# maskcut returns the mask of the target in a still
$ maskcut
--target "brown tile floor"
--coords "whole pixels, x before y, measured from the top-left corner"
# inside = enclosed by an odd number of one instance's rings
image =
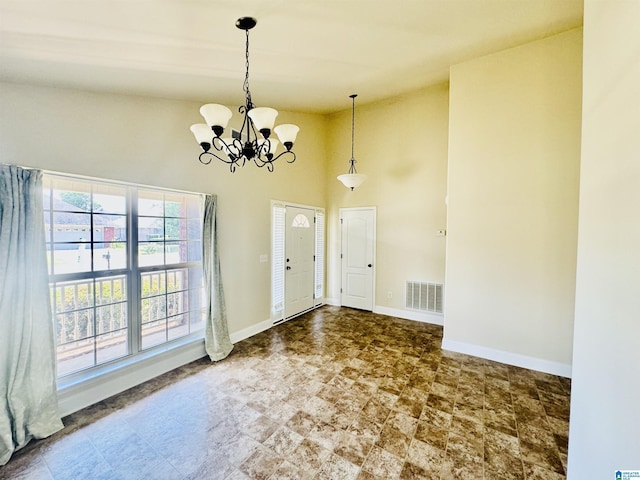
[[[228,480],[381,479],[565,479],[570,382],[566,379],[441,350],[442,328],[349,309],[324,307],[237,344],[230,357],[216,365],[200,360],[63,419],[67,428],[50,438],[30,444],[0,470],[0,478],[49,479],[224,479]]]

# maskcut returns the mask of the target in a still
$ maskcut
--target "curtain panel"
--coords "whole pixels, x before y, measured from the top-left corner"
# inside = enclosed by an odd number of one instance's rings
[[[205,349],[212,361],[218,361],[227,357],[233,348],[229,335],[225,302],[220,269],[220,262],[218,250],[217,227],[217,196],[208,194],[204,198],[203,221],[202,233],[203,237],[203,267],[205,283],[206,305]]]
[[[54,337],[49,294],[45,239],[43,218],[42,171],[1,164],[0,169],[0,465],[6,464],[15,450],[22,448],[31,440],[47,437],[63,427],[58,412],[55,365]]]

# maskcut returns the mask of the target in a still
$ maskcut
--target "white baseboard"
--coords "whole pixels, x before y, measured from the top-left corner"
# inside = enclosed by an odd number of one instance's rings
[[[410,310],[392,308],[376,305],[373,309],[373,313],[396,317],[404,319],[444,326],[443,316],[435,314],[424,313]],[[337,306],[341,306],[340,298],[325,298],[324,302],[326,305]]]
[[[230,336],[231,342],[235,344],[236,343],[262,332],[272,327],[275,321],[268,319],[238,331],[231,333]]]
[[[569,378],[571,378],[572,372],[572,367],[571,365],[504,351],[447,339],[443,339],[442,345],[442,349],[450,351],[474,356],[506,364],[542,372]]]
[[[59,414],[63,417],[94,404],[181,366],[206,356],[204,340],[200,339],[175,348],[170,349],[149,357],[116,367],[100,375],[75,384],[64,386],[58,389],[58,400]]]
[[[341,306],[340,302],[340,298],[326,298],[325,297],[324,302],[326,305],[335,306]]]
[[[391,308],[382,306],[375,306],[373,312],[379,314],[401,318],[415,321],[443,326],[444,325],[443,316],[435,314],[426,313],[408,310]]]

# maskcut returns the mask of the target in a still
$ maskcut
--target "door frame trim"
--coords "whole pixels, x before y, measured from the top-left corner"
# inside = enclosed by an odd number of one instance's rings
[[[343,212],[347,211],[366,210],[373,211],[373,240],[372,251],[373,261],[372,284],[372,312],[375,308],[376,302],[376,283],[377,261],[377,252],[376,248],[377,244],[377,206],[362,206],[360,207],[347,207],[339,208],[340,232],[340,250],[337,255],[342,255],[342,244]],[[340,264],[340,291],[338,304],[342,307],[342,290],[343,286],[342,257],[339,258]]]
[[[273,316],[273,305],[269,306],[270,316],[270,321],[275,325],[289,320],[321,306],[326,303],[327,260],[326,257],[327,248],[326,239],[326,231],[325,229],[324,248],[325,255],[324,274],[324,281],[325,285],[323,289],[323,297],[316,299],[314,289],[314,304],[312,308],[293,316],[286,318],[284,315],[284,307],[282,311],[282,315],[278,316]],[[326,220],[326,208],[318,206],[297,203],[283,200],[271,199],[269,214],[271,216],[273,211],[273,207],[278,205],[288,207],[286,206],[315,210],[315,212],[322,211]],[[270,217],[270,252],[272,252],[272,242],[274,233],[273,228],[273,223]],[[269,303],[272,304],[273,286],[271,279],[271,273],[270,274],[270,298]],[[269,258],[269,268],[271,272],[273,258]],[[314,285],[315,283],[315,275],[314,277]]]

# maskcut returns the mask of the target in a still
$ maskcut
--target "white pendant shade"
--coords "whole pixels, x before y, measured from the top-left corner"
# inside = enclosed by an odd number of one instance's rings
[[[278,114],[277,110],[267,107],[257,107],[252,109],[248,113],[248,115],[252,121],[255,127],[258,131],[265,129],[272,130],[275,123],[275,120]]]
[[[224,105],[216,104],[205,104],[200,109],[200,113],[204,118],[206,122],[209,126],[218,126],[224,128],[225,130],[232,115],[232,111]]]
[[[277,126],[274,130],[278,137],[281,143],[285,144],[285,142],[291,142],[291,144],[295,143],[296,138],[299,131],[299,127],[295,125],[291,124],[282,124]]]
[[[346,174],[340,175],[336,178],[340,181],[348,188],[352,190],[360,185],[367,179],[367,175],[363,174],[353,173],[355,174]]]
[[[204,124],[193,124],[190,128],[196,139],[199,144],[204,143],[211,143],[213,137],[213,133],[211,129],[208,125]]]

